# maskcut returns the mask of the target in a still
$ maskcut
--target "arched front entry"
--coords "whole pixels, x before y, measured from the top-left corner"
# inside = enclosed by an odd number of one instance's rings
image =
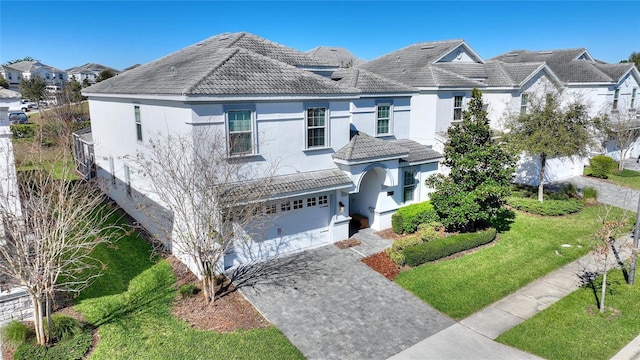
[[[379,224],[376,223],[375,211],[379,208],[381,194],[383,196],[383,186],[392,181],[392,180],[386,169],[379,167],[371,167],[365,172],[356,188],[357,192],[350,194],[349,215],[355,220],[356,226],[360,223],[359,219],[366,218],[366,223],[370,228],[379,229]]]

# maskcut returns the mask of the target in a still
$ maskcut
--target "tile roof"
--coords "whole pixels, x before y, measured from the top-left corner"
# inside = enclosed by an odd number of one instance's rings
[[[592,60],[585,48],[577,48],[575,49],[562,49],[538,51],[522,50],[515,50],[498,56],[492,59],[507,63],[544,62],[555,73],[562,82],[567,83],[615,83],[634,66],[631,64],[608,64],[598,61]]]
[[[149,63],[122,73],[118,76],[109,79],[87,88],[83,92],[88,94],[97,93],[171,95],[246,95],[355,94],[359,91],[298,67],[323,67],[325,63],[308,55],[247,33],[235,33],[218,35]]]
[[[507,64],[499,61],[477,62],[437,62],[444,56],[459,46],[464,44],[464,40],[450,40],[438,42],[422,43],[409,46],[368,62],[358,67],[375,73],[390,79],[416,87],[448,87],[479,88],[492,87],[518,86],[526,79],[539,70],[544,63],[540,62],[535,62],[520,64]]]
[[[399,140],[397,139],[385,140],[378,138],[372,137],[362,132],[358,132],[350,141],[347,145],[333,154],[333,158],[337,160],[349,163],[359,163],[387,159],[397,158],[410,163],[410,164],[427,162],[440,159],[442,155],[434,150],[429,146],[420,144],[412,140],[405,139]]]
[[[378,93],[418,93],[417,89],[389,79],[362,69],[349,68],[347,69],[341,69],[332,73],[331,78],[346,86],[358,89],[362,93],[373,94]]]
[[[106,70],[110,70],[114,72],[115,73],[119,73],[120,71],[110,67],[95,63],[87,63],[80,66],[78,66],[65,70],[66,72],[77,73],[84,72],[99,73],[102,71]]]
[[[430,69],[432,64],[453,49],[463,43],[463,40],[453,40],[421,43],[410,45],[406,47],[382,56],[359,66],[358,67],[386,77],[393,80],[415,87],[436,86],[436,81]]]
[[[402,147],[409,150],[409,154],[401,159],[411,164],[418,163],[427,162],[431,160],[437,160],[442,159],[443,155],[434,150],[429,146],[421,144],[415,141],[406,139],[400,140],[388,140],[388,142]]]
[[[359,132],[352,137],[349,143],[332,155],[333,159],[349,162],[363,162],[375,160],[395,158],[400,158],[408,155],[409,151],[405,148],[384,140],[370,136],[362,132]]]
[[[331,63],[337,66],[345,68],[365,63],[366,61],[358,58],[354,55],[347,49],[342,47],[319,46],[315,48],[306,52],[308,54],[315,57]]]
[[[267,192],[266,197],[271,198],[281,198],[295,195],[301,193],[317,192],[329,190],[349,188],[354,184],[346,173],[338,169],[331,169],[329,170],[324,170],[292,174],[273,177],[270,182]],[[251,189],[251,182],[233,185],[232,191],[242,193],[246,192],[248,188]],[[254,181],[263,183],[264,179]]]

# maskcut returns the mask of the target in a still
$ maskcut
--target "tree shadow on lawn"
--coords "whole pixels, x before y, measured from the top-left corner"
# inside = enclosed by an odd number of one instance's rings
[[[495,219],[493,220],[491,225],[500,233],[510,231],[511,225],[515,220],[516,215],[514,211],[506,208],[501,208],[498,212]]]

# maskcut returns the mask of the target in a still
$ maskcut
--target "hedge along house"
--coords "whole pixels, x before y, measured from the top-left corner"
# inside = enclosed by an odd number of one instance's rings
[[[149,140],[158,134],[166,136],[195,134],[197,129],[209,129],[226,134],[227,142],[241,132],[246,141],[241,147],[227,146],[228,161],[241,159],[251,164],[253,169],[268,169],[268,164],[279,163],[266,202],[265,214],[273,217],[267,229],[248,246],[237,247],[224,257],[225,267],[319,246],[348,238],[351,215],[365,216],[371,227],[379,229],[390,226],[390,214],[404,203],[427,199],[427,192],[421,179],[436,171],[439,155],[428,148],[410,140],[410,100],[416,89],[362,70],[340,69],[336,65],[248,33],[218,35],[85,89],[83,93],[89,100],[92,123],[91,134],[97,175],[109,188],[109,196],[151,232],[159,235],[169,249],[180,240],[175,234],[161,234],[159,225],[134,200],[139,194],[155,202],[160,212],[168,210],[166,204],[160,204],[154,194],[146,192],[148,179],[139,175],[133,157],[148,150]],[[250,191],[252,183],[246,183],[246,190]],[[171,222],[171,215],[167,213],[166,221]]]

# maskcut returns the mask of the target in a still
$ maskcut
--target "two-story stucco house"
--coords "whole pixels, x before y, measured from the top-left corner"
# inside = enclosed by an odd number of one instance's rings
[[[562,91],[566,98],[578,96],[590,106],[594,116],[603,109],[624,102],[633,108],[637,107],[638,70],[631,64],[607,64],[595,61],[585,49],[576,49],[536,52],[516,51],[485,61],[462,39],[413,44],[357,66],[385,77],[417,88],[419,92],[411,99],[411,139],[421,143],[433,146],[435,150],[441,151],[446,140],[446,131],[450,124],[461,120],[463,111],[473,88],[481,89],[492,127],[499,131],[505,130],[502,120],[505,116],[525,111],[532,96],[542,93]],[[555,181],[582,174],[585,159],[554,159],[547,162],[546,181]],[[537,184],[537,160],[525,157],[519,164],[516,180],[523,183]]]
[[[23,78],[28,80],[35,76],[39,76],[40,78],[44,79],[47,84],[54,85],[63,85],[68,80],[66,72],[62,70],[42,63],[38,61],[22,61],[11,64],[9,67],[20,72],[18,81]]]
[[[640,74],[633,63],[626,63],[610,64],[595,60],[585,47],[574,49],[561,49],[540,51],[516,50],[497,56],[495,60],[513,64],[532,62],[544,62],[557,76],[561,81],[564,91],[570,96],[580,97],[590,108],[592,115],[613,114],[614,121],[624,119],[628,121],[638,117],[638,108],[640,81]],[[607,142],[603,153],[618,159],[620,154],[614,142]],[[636,157],[640,154],[640,142],[631,143],[627,156]],[[593,149],[598,152],[602,152],[602,149]],[[622,116],[616,115],[623,112]]]
[[[418,91],[414,88],[382,77],[361,69],[342,69],[304,53],[247,33],[218,35],[85,89],[83,93],[89,100],[97,175],[109,188],[109,195],[125,210],[153,232],[154,224],[138,209],[128,194],[132,189],[140,191],[146,178],[136,177],[135,163],[130,160],[136,153],[145,151],[151,137],[160,134],[190,134],[194,127],[206,127],[225,132],[228,140],[238,135],[236,126],[241,119],[243,136],[246,140],[242,146],[228,146],[229,159],[240,157],[258,166],[278,161],[278,170],[268,202],[278,204],[269,211],[278,213],[262,238],[253,240],[263,249],[273,242],[269,256],[319,246],[348,238],[351,217],[364,218],[373,229],[390,228],[392,213],[402,205],[427,199],[429,194],[423,180],[430,174],[437,172],[441,155],[429,147],[410,140],[411,97]],[[226,267],[256,259],[253,250],[242,248],[230,253],[225,259]],[[166,240],[167,247],[180,238]]]
[[[74,67],[66,70],[67,76],[69,80],[73,79],[81,83],[86,81],[90,84],[95,84],[97,79],[102,71],[109,70],[115,75],[119,75],[120,71],[100,64],[92,63],[86,63],[86,64]]]

